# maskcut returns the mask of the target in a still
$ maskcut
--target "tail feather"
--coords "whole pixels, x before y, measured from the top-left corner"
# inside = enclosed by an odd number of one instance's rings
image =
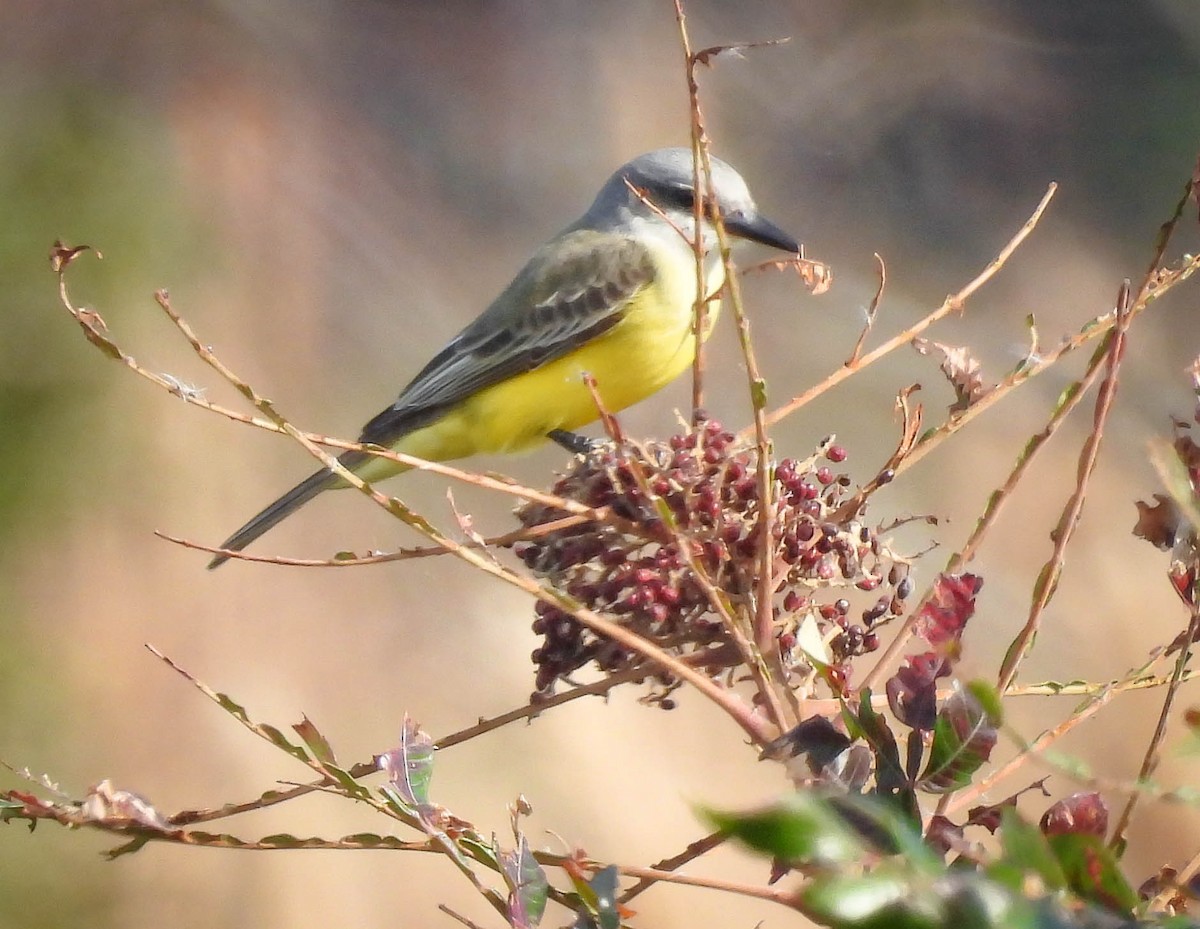
[[[269,505],[235,532],[220,547],[230,551],[241,551],[257,539],[322,492],[337,485],[339,480],[335,474],[325,468],[313,474]],[[343,465],[350,467],[359,463],[364,456],[347,453],[340,459]],[[215,569],[228,560],[230,555],[220,554],[213,557],[207,566],[209,570]]]

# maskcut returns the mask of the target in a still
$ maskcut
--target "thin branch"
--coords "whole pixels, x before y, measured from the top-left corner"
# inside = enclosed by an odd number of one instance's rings
[[[1180,647],[1171,679],[1166,691],[1155,728],[1144,755],[1137,778],[1139,782],[1149,779],[1157,768],[1160,760],[1160,751],[1174,702],[1184,678],[1188,661],[1192,656],[1192,648],[1200,633],[1200,606],[1194,606],[1192,611],[1187,630]],[[1123,844],[1126,831],[1141,795],[1139,791],[1130,795],[1112,832],[1109,846],[1115,848]]]
[[[865,342],[873,327],[886,284],[886,266],[883,259],[878,253],[874,253],[878,276],[878,284],[874,295],[867,309],[865,322],[851,355],[845,364],[846,367],[853,367],[858,364]]]
[[[859,371],[879,360],[896,349],[909,343],[916,336],[952,312],[961,311],[965,302],[997,273],[1035,228],[1057,190],[1057,185],[1052,183],[1027,221],[1008,243],[973,280],[956,293],[946,298],[942,305],[917,323],[903,331],[874,350],[858,358],[854,365],[845,365],[811,388],[765,416],[765,425],[772,426]]]
[[[1119,373],[1125,350],[1126,334],[1130,322],[1129,283],[1125,282],[1118,297],[1116,326],[1107,340],[1098,350],[1106,360],[1106,375],[1099,387],[1095,407],[1093,428],[1081,450],[1075,489],[1069,499],[1052,534],[1054,546],[1051,556],[1040,573],[1035,586],[1035,598],[1025,625],[1011,644],[1000,669],[997,686],[1001,694],[1012,683],[1038,631],[1044,611],[1055,591],[1065,562],[1066,550],[1073,536],[1082,512],[1088,487],[1097,462],[1101,441],[1116,395]]]
[[[681,852],[674,856],[661,860],[651,867],[657,872],[676,872],[680,868],[723,844],[727,837],[717,831],[691,843]],[[642,893],[654,886],[660,879],[656,877],[644,877],[622,893],[618,899],[618,903],[627,904]]]

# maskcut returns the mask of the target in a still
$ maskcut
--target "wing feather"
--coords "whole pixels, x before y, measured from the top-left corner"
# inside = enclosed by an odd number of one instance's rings
[[[364,426],[359,441],[389,446],[408,433],[432,423],[447,410],[478,391],[562,357],[612,328],[623,319],[633,297],[655,279],[654,265],[649,250],[635,239],[587,230],[566,233],[539,251],[485,312],[458,335],[422,369],[394,403]]]

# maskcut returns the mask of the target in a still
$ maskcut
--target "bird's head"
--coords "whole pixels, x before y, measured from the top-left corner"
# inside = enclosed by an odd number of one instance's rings
[[[599,226],[630,219],[662,224],[665,220],[694,240],[696,199],[692,149],[679,147],[661,149],[639,156],[618,169],[602,188],[585,219]],[[736,170],[716,157],[711,157],[714,200],[704,200],[705,215],[700,224],[704,251],[710,251],[717,243],[716,231],[711,219],[718,211],[730,235],[790,252],[799,252],[799,245],[794,239],[760,213],[746,183]]]

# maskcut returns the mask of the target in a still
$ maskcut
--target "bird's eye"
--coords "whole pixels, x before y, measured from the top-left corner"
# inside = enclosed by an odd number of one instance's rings
[[[672,208],[682,210],[691,210],[694,206],[694,191],[690,186],[678,185],[669,185],[662,188],[659,195],[660,205],[665,208]]]

